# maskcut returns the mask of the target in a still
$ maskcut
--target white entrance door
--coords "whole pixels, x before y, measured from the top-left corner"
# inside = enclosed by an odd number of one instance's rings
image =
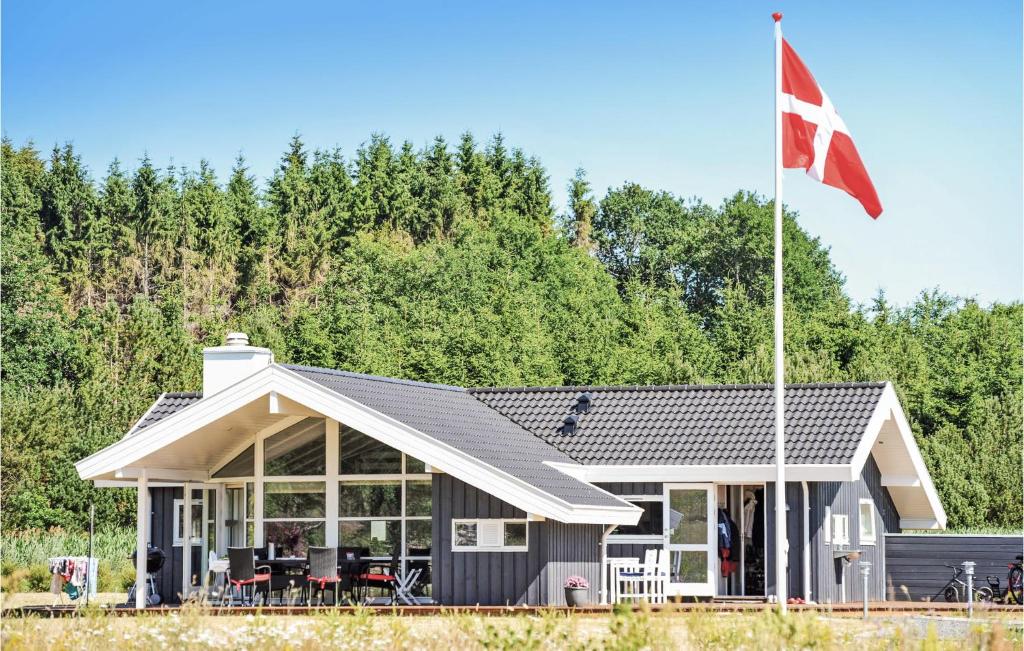
[[[714,579],[714,570],[717,558],[714,548],[715,540],[715,504],[712,484],[665,484],[664,519],[665,548],[669,553],[669,581],[667,592],[674,595],[697,596],[713,596],[715,592]]]

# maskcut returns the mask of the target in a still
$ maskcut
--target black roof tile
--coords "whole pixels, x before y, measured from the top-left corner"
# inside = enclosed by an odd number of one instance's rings
[[[586,464],[640,464],[663,465],[714,464],[771,464],[774,459],[774,402],[772,385],[689,385],[642,387],[630,386],[585,387],[495,388],[469,389],[471,394],[579,462]],[[850,462],[886,384],[882,383],[787,384],[786,395],[786,429],[787,463],[808,464],[842,464]],[[559,433],[556,425],[571,411],[578,391],[587,389],[593,396],[590,412],[584,416],[571,436]]]

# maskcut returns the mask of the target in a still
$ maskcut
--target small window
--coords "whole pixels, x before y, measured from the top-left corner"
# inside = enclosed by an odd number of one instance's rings
[[[524,522],[504,522],[504,536],[503,545],[506,547],[525,547],[527,543],[527,524]]]
[[[477,522],[455,522],[454,529],[453,545],[458,548],[477,547]]]
[[[480,519],[478,520],[453,520],[452,528],[452,547],[454,551],[494,551],[499,552],[528,551],[528,525],[527,520]]]
[[[832,543],[838,545],[849,545],[848,515],[843,514],[833,514],[831,518],[832,539]]]
[[[192,501],[191,538],[191,545],[202,545],[203,517],[203,504],[201,499]],[[173,546],[182,546],[185,537],[184,528],[184,499],[174,499],[173,530],[174,533],[172,543]]]
[[[862,499],[859,503],[859,542],[862,544],[868,544],[872,545],[876,543],[875,511],[873,501],[869,499]]]
[[[664,507],[663,502],[660,498],[643,500],[630,498],[626,500],[644,510],[636,525],[619,525],[612,532],[611,536],[656,536],[660,538],[663,534],[663,515]]]

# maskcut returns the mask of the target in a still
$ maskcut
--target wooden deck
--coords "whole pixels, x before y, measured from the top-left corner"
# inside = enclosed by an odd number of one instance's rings
[[[186,606],[202,609],[203,614],[214,616],[236,616],[253,614],[287,616],[299,616],[330,612],[337,613],[370,612],[381,615],[410,616],[433,616],[447,614],[469,614],[485,616],[520,616],[556,612],[586,616],[608,615],[612,610],[612,606],[562,607],[518,606],[366,606],[362,607],[342,606],[335,607],[283,606],[250,607],[246,606],[219,607]],[[869,614],[874,616],[913,615],[929,614],[951,616],[964,616],[967,610],[966,604],[895,601],[869,603]],[[725,614],[762,611],[771,609],[775,606],[762,601],[746,603],[726,602],[675,603],[662,605],[633,606],[635,611],[645,607],[653,612],[666,611],[672,612],[711,611]],[[795,612],[816,612],[843,617],[861,617],[863,610],[863,603],[845,603],[841,604],[790,604],[789,609]],[[80,614],[82,609],[78,606],[61,605],[57,606],[30,606],[6,609],[2,613],[3,617],[33,616],[60,617]],[[128,606],[119,605],[95,610],[119,616],[134,616],[141,613],[148,615],[169,615],[181,611],[182,605],[161,605],[140,611]],[[983,615],[989,613],[1024,613],[1024,605],[975,604],[975,615]]]

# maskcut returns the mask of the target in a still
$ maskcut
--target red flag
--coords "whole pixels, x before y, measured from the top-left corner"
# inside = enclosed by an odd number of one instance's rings
[[[866,169],[855,147],[848,130],[829,99],[790,45],[782,39],[782,86],[779,104],[782,112],[782,130],[783,168],[804,168],[809,176],[828,185],[844,190],[859,201],[870,216],[875,219],[882,213],[882,207]]]

